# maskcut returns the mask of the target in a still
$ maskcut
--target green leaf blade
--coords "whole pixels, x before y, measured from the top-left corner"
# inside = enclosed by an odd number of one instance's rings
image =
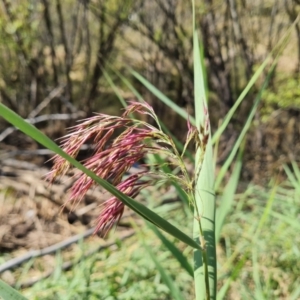
[[[0,104],[0,115],[9,122],[18,128],[23,132],[34,139],[41,144],[59,155],[65,159],[78,169],[83,172],[121,201],[141,216],[154,224],[163,230],[172,235],[193,248],[200,249],[199,244],[180,230],[143,205],[124,194],[117,189],[108,182],[101,178],[91,171],[86,168],[80,163],[66,153],[51,140],[35,127],[25,121],[18,115],[1,103]]]
[[[1,279],[0,281],[0,297],[4,299],[5,300],[27,300],[27,298],[26,298],[20,294],[17,290],[14,289],[3,281]]]

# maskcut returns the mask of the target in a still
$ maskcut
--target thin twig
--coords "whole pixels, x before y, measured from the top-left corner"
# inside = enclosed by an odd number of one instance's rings
[[[95,228],[90,228],[82,234],[79,234],[53,245],[40,250],[31,250],[24,255],[15,258],[8,261],[0,266],[0,273],[1,273],[7,270],[14,268],[23,263],[30,260],[30,259],[42,256],[49,254],[54,253],[59,250],[67,247],[74,243],[78,242],[81,239],[88,237],[93,234]]]
[[[55,120],[64,120],[77,119],[78,117],[82,117],[85,115],[81,112],[77,112],[79,113],[65,114],[52,114],[39,116],[35,118],[31,118],[25,119],[25,121],[31,124],[34,124],[46,121]],[[3,131],[0,135],[0,142],[2,141],[9,135],[18,129],[14,127],[9,127]]]
[[[109,242],[104,245],[99,246],[94,249],[87,252],[82,256],[78,259],[74,261],[70,261],[66,262],[61,266],[61,270],[65,271],[69,270],[75,265],[86,258],[102,250],[116,245],[116,242]],[[36,279],[32,279],[24,282],[18,285],[19,288],[26,288],[30,287],[36,283],[51,276],[55,271],[54,269],[53,269],[42,276]],[[135,234],[134,229],[123,236],[117,239],[122,241],[129,238]]]
[[[65,86],[66,85],[61,85],[52,90],[46,98],[28,115],[28,118],[32,118],[39,114],[42,110],[43,109],[48,106],[51,101],[51,100],[60,95],[63,90]]]
[[[47,156],[56,154],[51,150],[47,149],[36,149],[34,150],[12,150],[0,152],[0,159],[1,163],[10,166],[20,167],[20,160],[12,160],[14,159],[6,160],[9,158],[17,156],[32,156],[30,157],[37,156],[43,156],[43,155]],[[80,151],[93,150],[94,150],[95,146],[87,144],[85,144],[80,147]],[[36,164],[30,164],[28,168],[33,170],[37,168]]]

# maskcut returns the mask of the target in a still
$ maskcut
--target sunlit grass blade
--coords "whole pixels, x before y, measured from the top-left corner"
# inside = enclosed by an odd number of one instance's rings
[[[298,166],[296,161],[292,161],[292,167],[295,175],[299,183],[300,186],[300,170]]]
[[[144,100],[143,96],[141,95],[128,79],[120,73],[117,69],[112,67],[112,66],[108,64],[109,67],[111,71],[115,73],[133,94],[137,99],[138,101],[143,102]],[[110,81],[115,85],[112,80]]]
[[[250,127],[256,111],[260,102],[261,98],[263,92],[267,86],[272,75],[274,69],[276,65],[276,62],[274,62],[269,72],[267,77],[264,82],[256,98],[248,117],[243,128],[230,153],[228,157],[218,173],[215,184],[215,190],[219,190],[218,189],[225,175],[235,156],[242,142],[246,135],[246,134]]]
[[[178,263],[179,262],[183,269],[185,269],[190,276],[192,277],[194,276],[192,267],[185,256],[182,253],[173,243],[169,240],[154,226],[150,223],[148,223],[148,225],[150,228],[162,242],[168,250],[172,253],[173,257],[177,259]]]
[[[22,272],[18,279],[18,280],[14,286],[17,290],[20,290],[21,286],[21,284],[22,280],[27,278],[28,277],[28,273],[30,269],[34,264],[35,260],[35,258],[33,258],[29,260],[26,264],[22,266]]]
[[[263,227],[269,217],[272,210],[272,206],[275,199],[277,188],[277,186],[279,185],[275,184],[268,199],[267,204],[266,204],[262,215],[259,222],[253,238],[257,240]]]
[[[227,127],[229,123],[237,109],[245,98],[245,97],[249,92],[250,90],[261,75],[271,59],[271,56],[268,56],[265,60],[256,71],[234,104],[225,117],[224,120],[221,125],[214,134],[212,138],[212,143],[215,144],[222,134]]]
[[[184,298],[182,295],[182,294],[178,288],[176,283],[166,271],[165,269],[158,260],[157,258],[149,246],[143,241],[143,245],[146,250],[150,256],[156,267],[161,276],[163,281],[168,287],[172,296],[172,299],[179,300],[184,300]]]
[[[126,108],[127,106],[127,104],[125,100],[120,93],[118,89],[113,82],[113,81],[105,69],[103,67],[103,73],[105,78],[111,87],[118,98],[123,107]]]
[[[216,241],[218,242],[220,238],[221,231],[226,217],[231,210],[234,202],[234,197],[238,184],[242,167],[242,162],[244,147],[244,143],[243,143],[240,148],[240,149],[234,168],[227,185],[222,196],[220,205],[217,210],[216,215],[216,231],[215,229],[216,237]]]
[[[273,202],[274,202],[277,188],[277,185],[275,185],[270,195],[261,217],[254,234],[253,235],[253,244],[255,245],[259,245],[259,237],[262,229],[267,220],[270,215],[271,210]],[[259,269],[258,252],[258,246],[256,247],[252,247],[252,251],[253,277],[255,284],[255,298],[260,299],[265,299],[261,282]]]
[[[87,175],[113,195],[117,197],[121,201],[141,216],[175,237],[194,248],[201,248],[194,240],[165,220],[143,205],[129,197],[124,194],[118,190],[108,182],[97,176],[91,171],[86,168],[80,163],[66,153],[51,140],[35,127],[25,121],[19,116],[11,110],[4,105],[0,103],[0,115],[10,123],[18,128],[27,135],[31,137],[44,146],[50,150],[56,153],[65,159],[78,169],[85,173]]]
[[[166,284],[170,291],[171,296],[172,294],[172,299],[180,300],[184,299],[180,291],[175,282],[171,277],[166,271],[165,269],[158,260],[156,256],[153,252],[151,248],[146,244],[144,237],[143,230],[138,227],[136,223],[132,220],[131,222],[132,226],[136,231],[138,233],[139,239],[141,243],[144,247],[146,251],[148,253],[160,274],[163,281]],[[151,223],[148,223],[150,229],[154,229],[154,228],[158,231]]]
[[[300,183],[299,179],[296,172],[295,175],[296,173],[296,177],[287,165],[283,165],[284,170],[287,175],[289,180],[299,195],[300,193]],[[295,166],[293,166],[294,171],[295,170]],[[296,171],[297,172],[297,168]]]
[[[14,289],[10,286],[1,280],[0,281],[0,297],[4,300],[27,300],[27,299]]]
[[[263,72],[266,67],[267,67],[273,56],[277,56],[276,57],[275,61],[282,51],[284,47],[287,43],[287,41],[293,29],[299,20],[299,15],[294,22],[279,41],[267,57],[255,72],[242,92],[231,109],[229,111],[225,117],[221,125],[215,133],[212,138],[212,143],[215,144],[222,134],[228,125],[232,117],[239,106],[245,98],[245,97],[249,92]]]
[[[291,216],[286,216],[280,213],[274,211],[270,211],[270,215],[277,219],[282,221],[283,222],[284,222],[290,226],[297,230],[300,230],[300,224],[298,220],[290,217]]]
[[[217,296],[217,300],[222,300],[225,298],[228,291],[230,287],[230,285],[240,274],[247,260],[247,256],[245,253],[242,258],[239,259],[237,264],[233,266],[233,269],[232,269],[229,277],[218,292]]]
[[[64,274],[62,269],[63,261],[62,255],[61,251],[57,251],[56,254],[55,258],[56,262],[55,263],[55,267],[54,271],[52,275],[53,281],[58,282],[60,279],[61,281],[61,276]]]
[[[167,97],[146,79],[134,70],[130,70],[131,74],[137,79],[151,92],[159,99],[175,112],[186,120],[188,120],[188,114],[185,110],[181,108],[171,100]],[[191,124],[195,125],[195,119],[191,116],[189,116],[189,121],[190,119]]]

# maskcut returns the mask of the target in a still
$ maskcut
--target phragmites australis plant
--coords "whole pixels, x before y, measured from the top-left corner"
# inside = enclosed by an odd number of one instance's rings
[[[120,117],[101,114],[96,114],[72,127],[68,135],[62,138],[62,148],[31,124],[31,119],[24,119],[0,101],[0,116],[5,120],[47,149],[56,154],[53,159],[53,167],[47,177],[51,184],[60,176],[64,175],[73,167],[75,181],[71,188],[69,200],[75,204],[82,200],[88,191],[97,184],[113,195],[100,206],[95,231],[104,236],[121,220],[126,205],[142,217],[163,231],[193,250],[193,268],[188,262],[186,258],[175,245],[161,235],[160,239],[168,248],[174,257],[193,278],[195,299],[200,300],[224,299],[231,283],[235,280],[248,262],[248,251],[241,253],[241,261],[235,267],[231,260],[232,272],[228,274],[226,265],[225,282],[217,295],[217,262],[216,247],[225,218],[234,206],[234,195],[238,182],[242,164],[243,142],[257,110],[262,93],[267,86],[277,62],[279,55],[287,43],[288,38],[298,23],[298,17],[255,72],[234,104],[228,112],[216,133],[211,138],[207,105],[207,96],[208,92],[204,56],[206,45],[202,44],[198,37],[198,26],[199,6],[192,0],[193,65],[194,69],[194,100],[195,116],[187,118],[187,113],[136,71],[129,69],[129,73],[159,99],[176,113],[187,120],[187,133],[185,145],[177,147],[174,141],[162,128],[151,106],[144,102],[131,102]],[[187,201],[193,209],[193,220],[186,220],[186,224],[193,223],[193,236],[188,236],[180,226],[176,226],[146,206],[134,199],[145,187],[167,181],[173,183],[180,198]],[[227,127],[234,114],[253,86],[264,72],[273,58],[275,58],[262,87],[255,100],[244,127],[215,179],[213,144],[217,145],[221,135]],[[240,148],[238,158],[216,214],[215,192],[220,185]],[[180,290],[160,265],[157,269],[170,291],[171,299],[187,299],[180,295]],[[253,248],[253,272],[256,289],[255,295],[264,296],[258,267],[258,247]],[[17,299],[27,299],[0,279],[0,297],[6,300]],[[194,143],[196,150],[192,159],[195,163],[193,173],[188,172],[184,158],[189,143]],[[255,234],[255,239],[259,238],[263,223],[267,220],[275,195],[275,188]],[[92,144],[93,154],[81,163],[76,160],[83,144]],[[122,81],[139,100],[143,99],[129,81],[112,66],[107,69],[115,72]],[[103,74],[123,104],[124,100],[121,96],[105,68]],[[137,162],[145,165],[135,174],[128,172]],[[150,117],[150,124],[136,117],[137,114],[143,115],[143,119]],[[300,294],[297,283],[293,298]],[[92,284],[84,288],[90,293]],[[237,248],[233,253],[234,259],[239,252]],[[147,159],[151,154],[157,161]],[[264,286],[268,290],[266,294],[270,295],[269,285]],[[154,255],[152,261],[158,266]],[[230,243],[227,248],[231,251]],[[288,177],[293,175],[289,172]]]
[[[167,180],[175,181],[180,184],[187,194],[191,204],[194,204],[194,187],[195,178],[191,178],[183,161],[183,155],[189,142],[195,141],[196,147],[201,147],[204,154],[208,136],[209,122],[206,122],[205,128],[200,128],[200,132],[188,122],[188,128],[186,142],[182,153],[180,153],[171,137],[163,132],[157,117],[152,107],[146,103],[130,102],[121,117],[102,114],[98,114],[81,122],[70,129],[70,133],[62,139],[62,149],[72,157],[76,158],[81,147],[87,142],[92,143],[94,150],[93,154],[83,161],[83,165],[100,177],[108,181],[120,191],[131,198],[135,198],[143,188],[154,184],[158,181]],[[97,221],[95,232],[99,231],[104,237],[113,226],[118,223],[124,211],[125,204],[119,200],[116,196],[112,196],[102,204],[102,208]],[[157,154],[165,158],[164,163],[178,169],[177,176],[160,170],[161,166],[157,165],[153,169],[146,165],[136,173],[126,176],[127,172],[137,163],[141,161],[147,154]],[[76,180],[72,186],[69,201],[77,202],[83,199],[88,190],[95,185],[94,180],[78,169],[75,175]],[[66,174],[72,165],[59,155],[55,155],[53,158],[54,164],[52,169],[46,178],[52,182],[59,176]],[[156,124],[152,125],[144,121],[130,117],[136,113],[150,116]]]

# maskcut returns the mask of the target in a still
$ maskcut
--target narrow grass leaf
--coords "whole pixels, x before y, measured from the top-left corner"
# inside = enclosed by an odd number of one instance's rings
[[[192,266],[190,264],[187,259],[182,253],[175,245],[174,243],[173,243],[168,239],[154,226],[150,223],[148,223],[148,225],[150,228],[162,242],[168,250],[172,253],[173,257],[177,259],[177,260],[180,264],[184,270],[186,270],[188,274],[192,277],[194,277],[193,270]]]
[[[143,245],[146,250],[150,256],[160,274],[164,282],[168,287],[172,296],[172,299],[179,300],[183,300],[185,299],[180,291],[177,286],[177,284],[166,271],[164,268],[157,259],[157,258],[151,249],[147,244],[143,242]]]
[[[27,135],[31,137],[44,146],[61,156],[77,168],[93,179],[96,182],[121,201],[141,216],[175,237],[194,248],[200,249],[200,245],[191,238],[177,228],[143,205],[124,194],[118,190],[108,182],[98,176],[86,168],[80,163],[66,153],[51,140],[35,127],[25,121],[19,116],[11,110],[1,103],[0,104],[0,115],[10,123],[18,128]]]
[[[240,275],[241,271],[245,264],[247,260],[247,256],[245,253],[242,258],[238,260],[238,263],[232,266],[232,267],[229,278],[226,281],[218,292],[217,296],[217,300],[222,300],[225,298],[228,291],[230,287],[231,282],[232,282]]]
[[[217,208],[216,219],[216,229],[215,231],[216,235],[216,239],[217,243],[219,241],[221,232],[225,219],[231,210],[233,206],[234,201],[234,195],[235,195],[239,180],[242,167],[242,161],[245,143],[242,143],[233,171],[231,175],[228,183],[225,189],[221,199],[221,203],[218,209]]]
[[[258,251],[257,247],[252,247],[252,257],[253,273],[253,277],[255,285],[255,299],[261,299],[261,300],[265,299],[262,288],[260,277],[259,267],[258,256],[257,251]]]
[[[131,74],[137,79],[151,92],[159,99],[175,112],[186,120],[188,120],[188,114],[185,110],[181,108],[171,100],[167,97],[146,79],[134,70],[130,70]],[[189,116],[189,121],[190,119],[191,124],[195,125],[195,119],[191,116]]]
[[[104,68],[103,70],[103,74],[105,78],[118,98],[123,107],[126,108],[127,106],[127,104],[125,100],[120,93],[118,89],[109,75],[105,70]]]
[[[275,61],[270,69],[270,70],[267,77],[262,86],[256,98],[252,108],[243,128],[229,155],[225,162],[221,168],[216,179],[215,186],[215,190],[219,190],[218,189],[225,175],[235,156],[246,134],[249,129],[254,116],[261,99],[262,94],[268,84],[274,69],[277,63],[277,61]]]
[[[300,186],[300,170],[298,166],[296,161],[292,161],[292,167],[295,175]]]
[[[259,235],[270,214],[272,210],[272,206],[275,199],[277,188],[278,185],[274,185],[266,205],[264,209],[263,213],[258,224],[256,231],[254,235],[254,240],[258,240]]]
[[[31,268],[36,260],[34,259],[36,258],[31,258],[26,264],[22,266],[21,271],[22,271],[20,276],[19,276],[17,281],[13,288],[16,288],[18,291],[21,287],[22,283],[22,281],[27,279],[28,277],[28,273]]]
[[[290,217],[291,216],[286,216],[281,213],[276,212],[271,210],[270,215],[284,222],[297,230],[300,230],[300,224],[298,220]]]
[[[3,281],[1,279],[0,282],[0,297],[4,298],[2,299],[5,300],[27,300],[27,298],[26,298],[20,294],[17,290],[14,289]]]
[[[110,68],[122,81],[129,89],[140,102],[144,102],[144,100],[142,96],[135,88],[129,80],[125,77],[117,70],[114,67],[113,69],[110,65]]]
[[[268,64],[272,56],[268,56],[265,60],[260,66],[254,74],[232,107],[228,112],[224,119],[224,120],[221,125],[214,134],[212,138],[212,143],[215,144],[217,140],[219,140],[221,135],[227,127],[230,121],[237,109],[245,98],[245,97],[258,79]]]
[[[288,166],[287,165],[283,165],[284,170],[287,175],[289,180],[297,192],[299,195],[300,193],[300,183],[299,179],[295,177],[295,176]]]
[[[239,106],[245,98],[245,97],[258,79],[272,58],[274,56],[278,57],[287,43],[289,36],[299,20],[299,14],[294,22],[275,46],[267,57],[252,76],[245,88],[240,95],[233,106],[229,111],[225,117],[221,125],[215,133],[212,138],[212,143],[215,144],[222,134],[228,125],[232,117]]]

